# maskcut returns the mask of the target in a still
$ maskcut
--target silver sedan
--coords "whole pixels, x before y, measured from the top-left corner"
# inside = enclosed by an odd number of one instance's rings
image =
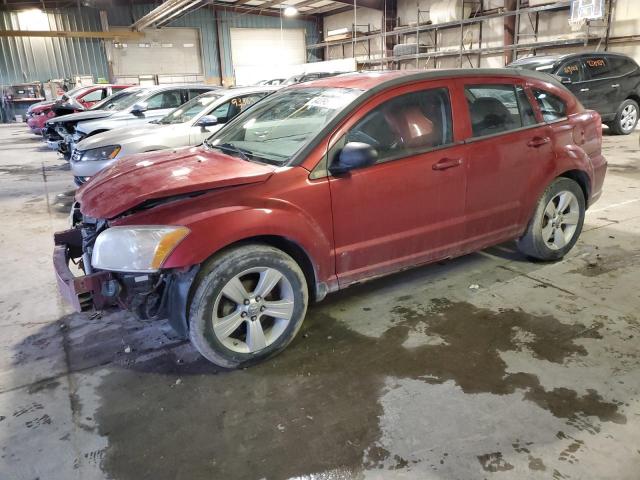
[[[71,168],[77,185],[81,185],[98,172],[110,166],[125,155],[200,144],[239,113],[267,95],[281,88],[277,86],[255,86],[213,91],[199,96],[179,107],[157,122],[129,128],[119,128],[88,137],[76,144],[71,157]]]

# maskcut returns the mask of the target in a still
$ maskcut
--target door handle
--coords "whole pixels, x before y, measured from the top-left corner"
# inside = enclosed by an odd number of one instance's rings
[[[443,170],[456,167],[462,165],[462,158],[444,158],[433,164],[432,169],[435,170]]]
[[[618,88],[621,86],[618,84],[612,84],[611,87],[614,88]]]
[[[531,140],[526,144],[530,147],[535,148],[541,147],[541,146],[550,142],[550,138],[548,137],[535,137]]]
[[[584,88],[580,89],[580,92],[587,92],[591,89],[587,88]]]

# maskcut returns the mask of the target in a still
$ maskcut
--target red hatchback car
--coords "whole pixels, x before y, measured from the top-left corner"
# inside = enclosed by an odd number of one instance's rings
[[[75,228],[56,234],[54,259],[60,290],[78,310],[119,304],[146,318],[165,318],[211,362],[230,368],[247,365],[283,350],[300,328],[309,302],[352,284],[410,267],[461,255],[515,238],[522,253],[537,260],[559,260],[573,247],[581,231],[586,210],[600,196],[607,164],[601,152],[601,122],[598,113],[586,111],[565,87],[548,75],[520,70],[475,70],[397,71],[333,77],[286,88],[255,104],[200,146],[131,156],[100,173],[79,191]],[[78,258],[86,275],[74,278],[67,263]]]
[[[39,102],[28,109],[27,114],[27,123],[32,133],[37,135],[41,135],[46,121],[60,114],[55,111],[57,106],[65,105],[65,114],[74,112],[83,109],[87,109],[116,92],[129,87],[131,85],[116,85],[100,84],[83,87],[78,87],[67,92],[58,99],[54,101]]]

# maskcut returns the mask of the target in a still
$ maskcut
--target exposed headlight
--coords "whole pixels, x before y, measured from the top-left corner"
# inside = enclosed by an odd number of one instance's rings
[[[93,250],[91,263],[94,268],[105,270],[124,272],[149,273],[157,271],[172,251],[190,232],[187,227],[165,226],[141,226],[139,227],[111,227],[100,233],[95,242]]]
[[[80,161],[101,161],[113,159],[117,156],[121,149],[120,145],[113,145],[93,149],[91,149],[80,152]]]

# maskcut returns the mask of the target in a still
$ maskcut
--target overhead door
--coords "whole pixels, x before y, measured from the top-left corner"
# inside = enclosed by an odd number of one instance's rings
[[[202,63],[199,33],[197,29],[172,27],[158,30],[152,30],[144,31],[144,38],[113,44],[111,48],[114,76],[120,78],[143,75],[202,75]]]
[[[305,29],[238,28],[230,28],[232,62],[237,85],[251,84],[260,80],[287,77],[290,70],[288,66],[304,64],[306,60]]]

